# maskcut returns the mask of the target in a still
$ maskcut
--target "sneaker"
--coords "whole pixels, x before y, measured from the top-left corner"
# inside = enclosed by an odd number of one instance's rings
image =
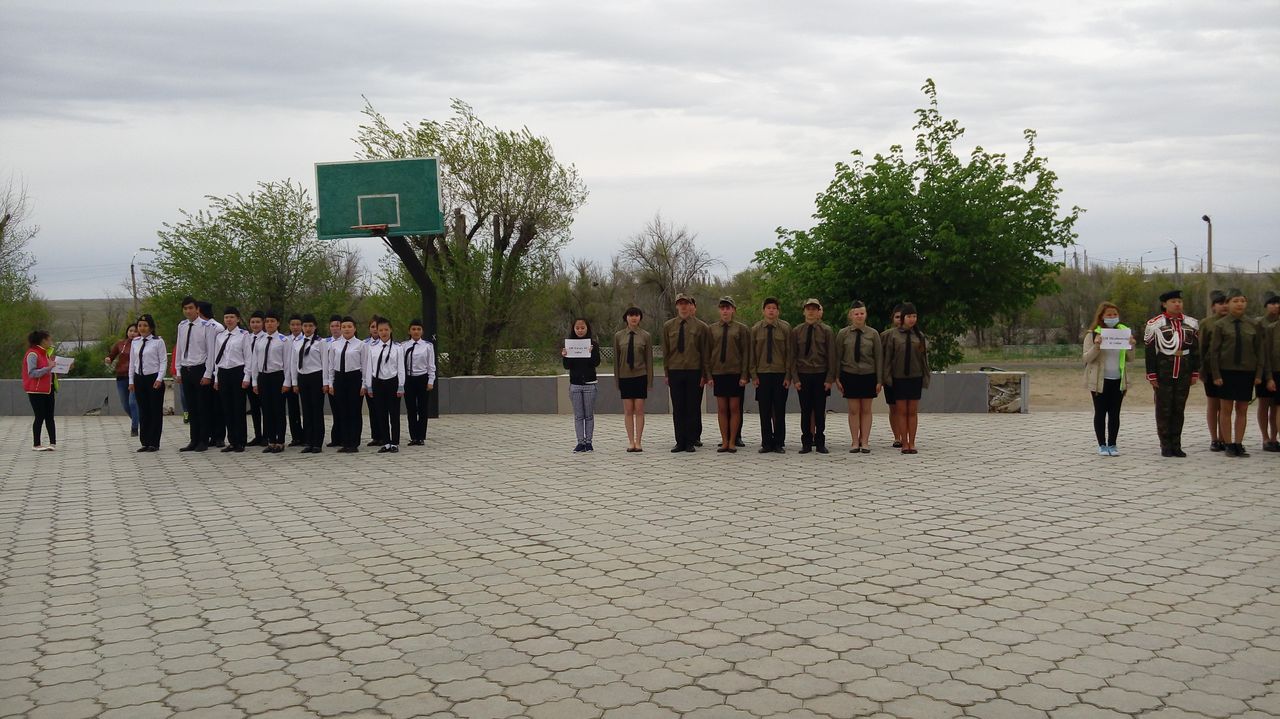
[[[585,451],[585,443],[578,443],[573,450],[573,453],[581,453]]]
[[[32,446],[32,450],[38,452],[49,451],[50,448],[40,445]]]
[[[1263,448],[1265,452],[1280,452],[1280,441],[1272,441],[1265,444]]]
[[[1098,456],[1110,456],[1109,447],[1106,445],[1098,445]]]
[[[1116,446],[1111,444],[1108,448],[1108,452],[1110,456],[1115,457],[1120,455]]]
[[[130,436],[133,437],[138,437],[139,435],[139,430],[135,428],[131,429]]]
[[[587,442],[584,447],[584,452],[592,452],[594,451],[593,444],[589,442]]]
[[[1211,441],[1210,450],[1212,452],[1222,452],[1226,450],[1226,444],[1220,441]]]

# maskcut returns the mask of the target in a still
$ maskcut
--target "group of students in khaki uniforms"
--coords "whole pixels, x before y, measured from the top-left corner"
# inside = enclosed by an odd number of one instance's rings
[[[1256,398],[1258,405],[1256,415],[1264,452],[1280,452],[1280,442],[1277,437],[1277,384],[1280,380],[1280,297],[1269,292],[1264,299],[1265,314],[1261,318],[1246,316],[1248,300],[1241,290],[1231,289],[1225,292],[1216,290],[1210,295],[1211,311],[1200,323],[1200,333],[1203,338],[1204,356],[1201,373],[1207,399],[1206,417],[1210,435],[1210,450],[1234,457],[1249,457],[1242,443],[1248,420],[1248,406]]]
[[[910,303],[894,309],[894,325],[882,333],[866,325],[867,312],[864,304],[856,301],[848,311],[849,325],[838,332],[822,321],[824,308],[814,297],[803,301],[804,321],[794,327],[780,318],[780,302],[768,297],[761,306],[764,318],[750,327],[736,320],[737,303],[727,295],[718,300],[719,320],[709,324],[696,317],[696,298],[682,292],[675,297],[676,314],[661,327],[662,358],[670,397],[675,443],[670,452],[693,452],[701,445],[703,388],[710,386],[716,399],[720,439],[716,452],[735,453],[741,443],[743,403],[748,385],[754,388],[761,424],[761,453],[785,453],[787,392],[795,387],[801,408],[801,453],[828,453],[825,429],[825,408],[833,386],[848,400],[852,453],[870,453],[871,400],[883,391],[890,407],[895,446],[905,454],[914,454],[920,395],[929,382],[928,342],[917,326],[918,313]],[[615,374],[623,405],[629,452],[643,451],[644,402],[653,383],[653,337],[639,326],[644,312],[632,306],[624,314],[625,327],[614,334]]]

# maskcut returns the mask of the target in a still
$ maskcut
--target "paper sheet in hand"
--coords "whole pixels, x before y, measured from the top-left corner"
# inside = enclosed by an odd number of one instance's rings
[[[73,358],[72,358],[58,356],[54,358],[54,363],[52,373],[57,374],[67,374],[70,370],[74,362]]]
[[[570,358],[591,358],[591,339],[565,339],[566,356]]]
[[[1130,340],[1132,336],[1130,329],[1114,329],[1104,328],[1099,331],[1102,339],[1100,349],[1118,349],[1127,350],[1131,348]]]

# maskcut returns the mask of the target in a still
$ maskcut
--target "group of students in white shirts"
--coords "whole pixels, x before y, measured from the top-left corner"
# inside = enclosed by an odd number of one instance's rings
[[[328,337],[322,337],[314,314],[291,316],[288,335],[280,333],[281,315],[274,311],[252,313],[246,329],[236,307],[226,307],[221,324],[210,317],[211,306],[188,297],[183,299],[184,320],[179,323],[174,349],[174,381],[181,385],[189,426],[189,442],[179,450],[201,452],[220,446],[223,452],[244,452],[247,446],[264,445],[263,453],[284,452],[287,407],[294,402],[297,421],[291,446],[302,446],[302,453],[320,453],[325,445],[324,403],[327,396],[333,418],[329,446],[343,453],[358,452],[363,431],[363,405],[369,405],[372,442],[383,453],[398,453],[401,433],[400,406],[404,400],[411,446],[425,445],[428,393],[434,389],[436,373],[434,345],[423,337],[424,328],[418,319],[409,324],[407,340],[395,341],[391,321],[376,316],[370,323],[370,337],[358,339],[353,317],[330,316]],[[139,416],[140,453],[159,450],[167,358],[164,340],[155,335],[154,318],[145,314],[138,318],[138,335],[132,342],[129,364],[129,390],[136,394]],[[261,405],[262,442],[248,441],[245,404]]]

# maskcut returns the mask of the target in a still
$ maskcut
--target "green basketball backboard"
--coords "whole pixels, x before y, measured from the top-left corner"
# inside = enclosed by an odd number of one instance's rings
[[[319,240],[369,237],[375,233],[393,236],[439,234],[444,232],[437,158],[406,158],[406,159],[316,163],[316,176],[318,214],[317,229]],[[385,232],[369,228],[386,224]]]

